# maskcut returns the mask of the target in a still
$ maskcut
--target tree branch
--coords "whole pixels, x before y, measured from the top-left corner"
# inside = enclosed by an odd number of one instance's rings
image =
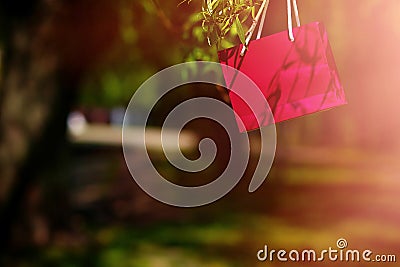
[[[165,28],[169,31],[175,34],[178,33],[172,22],[168,17],[160,6],[157,0],[151,0],[156,9],[156,13]]]

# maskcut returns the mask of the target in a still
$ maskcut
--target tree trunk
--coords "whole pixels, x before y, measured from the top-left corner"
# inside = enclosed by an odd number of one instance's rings
[[[0,238],[4,247],[1,251],[6,254],[9,247],[12,226],[21,211],[20,209],[26,192],[36,176],[36,172],[42,160],[46,158],[46,150],[53,149],[44,142],[50,121],[56,119],[52,114],[59,114],[55,105],[55,101],[61,92],[57,86],[56,75],[58,63],[55,52],[50,49],[47,43],[52,19],[47,12],[49,7],[40,2],[30,5],[24,9],[16,3],[5,1],[1,8],[3,21],[2,25],[6,33],[3,38],[2,43],[3,56],[1,69],[3,79],[1,80],[0,93],[0,175],[1,182],[0,193],[1,208],[0,212]],[[36,11],[37,5],[41,5],[40,14]],[[60,131],[52,133],[59,136]]]

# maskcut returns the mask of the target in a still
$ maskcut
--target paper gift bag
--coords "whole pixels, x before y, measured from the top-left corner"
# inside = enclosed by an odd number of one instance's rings
[[[346,104],[343,88],[340,82],[336,65],[324,26],[320,22],[316,22],[292,29],[292,33],[295,37],[293,42],[288,39],[287,31],[282,32],[253,41],[248,45],[246,53],[242,56],[243,45],[224,50],[219,52],[219,57],[228,89],[235,89],[235,76],[224,67],[225,65],[233,67],[250,77],[260,89],[270,106],[275,122],[279,122]],[[239,127],[241,131],[252,130],[270,124],[271,120],[263,120],[265,115],[262,110],[255,115],[241,98],[231,90],[229,94],[233,108],[236,113]],[[265,113],[270,112],[264,109]]]

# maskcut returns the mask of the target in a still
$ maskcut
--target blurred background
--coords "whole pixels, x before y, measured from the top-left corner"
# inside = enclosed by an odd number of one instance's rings
[[[55,0],[13,1],[5,0],[0,3],[0,49],[1,61],[0,96],[0,266],[263,266],[268,264],[257,261],[256,254],[265,244],[274,249],[326,249],[335,246],[337,238],[346,238],[351,249],[370,249],[375,253],[400,255],[400,212],[399,189],[400,124],[398,99],[400,87],[400,21],[398,0],[304,0],[298,1],[302,24],[320,20],[325,24],[349,104],[343,107],[277,124],[278,144],[275,162],[267,180],[257,192],[249,194],[247,189],[257,156],[253,154],[245,176],[233,191],[216,203],[195,209],[184,209],[167,206],[147,196],[134,182],[128,171],[122,154],[120,130],[123,114],[130,98],[141,83],[161,69],[182,62],[196,60],[217,61],[216,49],[208,46],[203,34],[199,16],[201,0],[178,6],[180,1],[138,0]],[[195,141],[205,137],[214,137],[220,149],[215,163],[207,173],[190,177],[169,165],[160,149],[154,147],[150,154],[158,170],[179,184],[203,184],[217,177],[226,164],[227,138],[220,126],[208,121],[196,120],[186,127],[189,140]],[[158,103],[149,121],[155,129],[161,126],[166,114],[178,103],[195,96],[206,96],[224,100],[226,96],[210,85],[184,86]],[[271,1],[264,35],[286,30],[286,1]],[[185,153],[189,158],[198,156],[197,145],[189,142]],[[290,263],[270,262],[268,266],[284,266]],[[326,261],[317,266],[343,265]],[[297,266],[309,266],[311,263],[291,263]],[[345,263],[351,266],[361,266],[357,263]],[[386,262],[383,266],[398,266]]]

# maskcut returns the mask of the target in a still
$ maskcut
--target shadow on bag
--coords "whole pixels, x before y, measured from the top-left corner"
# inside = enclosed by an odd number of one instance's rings
[[[344,91],[339,78],[337,69],[325,29],[322,23],[315,22],[288,30],[294,38],[291,42],[286,31],[278,33],[250,42],[245,52],[243,44],[218,52],[219,58],[231,101],[239,128],[241,132],[253,130],[270,124],[274,122],[279,122],[339,106],[347,103],[345,99]],[[251,109],[234,91],[246,90],[246,88],[235,88],[240,85],[235,83],[235,75],[223,66],[231,66],[249,76],[262,92],[270,107]],[[269,109],[273,112],[273,119],[268,117]]]

